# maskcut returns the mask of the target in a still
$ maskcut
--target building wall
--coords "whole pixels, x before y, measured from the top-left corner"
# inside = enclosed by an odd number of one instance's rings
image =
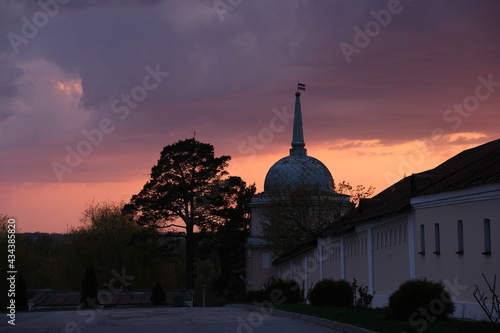
[[[252,198],[250,206],[251,207],[250,222],[250,237],[258,237],[262,236],[262,230],[261,221],[263,217],[263,206],[265,203],[265,197],[257,195]]]
[[[247,247],[246,252],[246,272],[247,290],[257,290],[262,289],[269,279],[275,275],[275,269],[272,264],[273,258],[272,252],[265,248],[261,247]]]
[[[408,235],[407,224],[407,216],[402,216],[396,220],[388,223],[384,223],[373,227],[371,232],[372,234],[373,260],[373,289],[377,297],[387,298],[399,287],[400,283],[410,278],[409,271]]]
[[[276,268],[271,265],[275,258],[272,253],[271,250],[266,247],[265,242],[262,238],[262,229],[261,224],[263,204],[265,204],[265,196],[257,195],[252,198],[251,206],[250,225],[250,236],[247,241],[246,248],[246,274],[247,290],[257,290],[262,289],[269,279],[275,276],[275,272]]]
[[[308,251],[283,262],[279,264],[276,277],[286,280],[291,279],[295,280],[304,291],[307,298],[307,294],[310,288],[320,281],[320,263],[318,249],[312,249]]]
[[[442,281],[448,290],[455,303],[456,309],[454,317],[487,320],[486,316],[473,296],[477,284],[482,291],[488,291],[482,275],[483,273],[491,282],[495,274],[500,274],[500,184],[488,184],[475,187],[413,198],[411,203],[415,208],[415,222],[414,226],[415,240],[415,255],[416,277],[425,277],[431,280]],[[489,225],[489,234],[490,253],[486,253],[485,225]],[[463,248],[458,243],[462,234]],[[439,235],[437,231],[437,226],[439,226]]]
[[[500,274],[500,199],[496,199],[445,205],[415,210],[416,266],[417,277],[424,276],[433,280],[449,281],[451,284],[455,280],[466,289],[456,292],[457,301],[470,302],[475,302],[472,292],[476,283],[484,288],[482,273],[492,280],[494,274]],[[483,254],[485,250],[485,219],[489,220],[490,229],[491,255]],[[463,254],[458,253],[459,221],[462,221],[463,235]],[[424,229],[425,254],[418,254],[421,250],[421,225]],[[436,225],[439,225],[439,255],[436,251]]]
[[[248,260],[247,274],[261,285],[272,276],[283,278],[293,278],[300,284],[304,283],[309,287],[322,279],[344,279],[350,282],[355,278],[361,284],[369,286],[371,292],[376,292],[372,306],[387,306],[388,297],[398,288],[401,283],[409,279],[424,277],[430,280],[443,282],[453,298],[456,306],[454,317],[473,319],[486,319],[485,315],[477,304],[473,296],[476,285],[487,292],[482,273],[491,281],[495,274],[500,276],[500,187],[498,183],[486,186],[411,198],[413,210],[397,215],[381,218],[357,225],[355,231],[347,234],[326,236],[319,238],[317,248],[291,258],[275,267],[275,272],[270,268],[262,268],[262,255],[266,249],[256,250],[257,256]],[[458,244],[462,234],[463,248]],[[421,249],[422,234],[424,242]]]
[[[306,292],[308,290],[318,282],[320,281],[320,264],[321,266],[319,252],[318,247],[307,254],[305,268],[307,271],[307,282],[305,285]]]
[[[342,252],[341,249],[342,243],[340,239],[332,242],[329,242],[321,247],[323,253],[322,257],[323,271],[323,278],[328,279],[332,279],[336,280],[341,279],[341,266],[342,262],[341,257]]]
[[[401,215],[400,217],[389,222],[382,220],[369,226],[361,226],[360,231],[344,235],[320,238],[316,249],[294,257],[280,264],[280,278],[294,278],[301,284],[306,281],[309,287],[321,280],[321,272],[323,279],[343,279],[351,283],[355,278],[359,286],[362,284],[369,287],[372,293],[375,292],[378,302],[375,306],[385,306],[389,295],[397,289],[400,283],[410,278],[407,221],[407,215]],[[307,271],[305,266],[307,261]]]
[[[358,284],[368,285],[369,281],[368,270],[368,250],[367,231],[362,231],[350,236],[344,237],[344,239],[345,275],[344,279],[349,282],[353,282],[355,278]]]

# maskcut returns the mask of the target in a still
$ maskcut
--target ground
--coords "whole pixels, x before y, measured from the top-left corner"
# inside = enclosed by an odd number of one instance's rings
[[[117,309],[68,311],[26,312],[16,314],[15,326],[8,324],[6,316],[0,323],[0,332],[13,333],[31,333],[35,332],[46,333],[83,333],[87,332],[98,333],[121,333],[144,332],[153,333],[160,332],[193,333],[197,332],[206,333],[272,333],[278,332],[295,333],[330,333],[339,332],[326,327],[321,323],[316,323],[283,316],[276,310],[271,310],[272,314],[249,308],[228,306],[220,308],[129,308]]]

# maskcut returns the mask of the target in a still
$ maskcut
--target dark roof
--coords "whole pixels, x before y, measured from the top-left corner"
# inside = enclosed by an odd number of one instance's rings
[[[410,201],[412,197],[462,189],[485,184],[500,183],[500,139],[464,151],[451,158],[433,169],[406,177],[370,199],[361,200],[358,207],[324,230],[320,234],[328,234],[345,232],[358,223],[403,212],[410,209]]]
[[[420,195],[430,194],[454,190],[487,184],[500,182],[500,139],[466,150],[453,157],[440,165],[431,171],[442,176],[438,181],[418,193]]]
[[[291,257],[293,257],[302,253],[306,252],[311,249],[313,249],[317,247],[317,239],[315,238],[294,248],[287,252],[283,254],[279,257],[273,261],[273,264],[278,264],[286,260]]]

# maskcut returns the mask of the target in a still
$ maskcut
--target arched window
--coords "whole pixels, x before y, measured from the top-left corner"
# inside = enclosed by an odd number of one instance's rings
[[[491,238],[490,221],[489,219],[485,219],[483,220],[484,234],[484,252],[482,252],[482,254],[487,255],[491,255]]]
[[[434,225],[435,237],[435,251],[432,253],[438,255],[440,254],[440,228],[439,223],[435,223]]]
[[[419,254],[424,255],[425,255],[425,228],[424,224],[421,224],[420,227],[420,250]]]
[[[461,255],[462,254],[464,253],[463,234],[463,222],[462,220],[458,220],[457,223],[457,251],[456,253]]]

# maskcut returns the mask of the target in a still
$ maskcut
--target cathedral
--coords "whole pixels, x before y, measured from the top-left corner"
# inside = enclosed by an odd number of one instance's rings
[[[487,320],[486,316],[472,295],[477,285],[483,290],[487,290],[482,274],[491,282],[500,269],[500,139],[462,152],[433,169],[408,176],[371,198],[362,200],[356,208],[349,206],[349,196],[335,193],[334,180],[329,170],[321,161],[307,155],[304,142],[300,94],[298,90],[296,94],[293,133],[289,155],[277,161],[269,170],[265,178],[264,191],[255,195],[251,202],[251,229],[246,245],[246,281],[248,290],[260,290],[272,279],[294,279],[306,290],[322,279],[343,279],[349,282],[356,281],[367,286],[370,293],[375,295],[371,307],[382,307],[387,305],[389,296],[404,282],[410,279],[425,278],[443,283],[449,292],[456,306],[454,317],[458,318]],[[306,186],[326,195],[333,196],[343,208],[329,220],[329,224],[311,239],[278,255],[274,254],[264,236],[263,225],[270,222],[269,215],[264,213],[278,189]]]

